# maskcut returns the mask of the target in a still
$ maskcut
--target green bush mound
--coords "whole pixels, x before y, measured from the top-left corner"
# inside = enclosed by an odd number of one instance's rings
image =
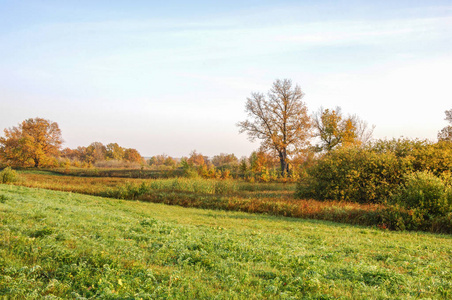
[[[417,172],[406,175],[404,184],[400,185],[396,192],[392,196],[389,203],[389,207],[382,212],[382,224],[390,229],[407,230],[422,230],[436,232],[450,232],[452,227],[452,189],[447,182],[427,171]]]
[[[306,174],[297,185],[296,195],[300,198],[310,198],[320,200],[334,200],[367,203],[380,203],[385,205],[377,212],[379,227],[397,230],[419,230],[448,233],[452,233],[452,143],[448,142],[433,143],[426,141],[400,139],[388,141],[377,141],[365,147],[354,147],[340,148],[325,154],[306,170]]]
[[[0,174],[0,183],[4,183],[3,184],[7,183],[11,183],[16,182],[19,178],[19,176],[16,171],[14,171],[11,167],[7,167],[1,171]]]
[[[443,177],[450,181],[450,172],[452,168],[452,143],[448,142],[433,143],[426,141],[401,139],[387,141],[381,140],[365,147],[346,147],[337,149],[323,155],[312,166],[307,169],[306,174],[300,181],[297,188],[297,195],[301,198],[312,198],[320,200],[341,200],[365,203],[381,203],[389,199],[404,181],[407,174],[418,171],[429,171],[434,175]]]
[[[447,187],[441,178],[435,176],[431,173],[427,171],[417,172],[405,176],[405,183],[399,187],[395,194],[391,197],[393,202],[408,209],[416,209],[421,210],[426,214],[433,216],[444,215],[450,211],[452,202],[452,192],[450,187]]]
[[[300,181],[297,187],[297,195],[301,198],[311,198],[321,200],[341,200],[365,203],[376,203],[387,198],[390,194],[402,181],[403,175],[412,169],[408,160],[399,158],[393,153],[377,153],[368,149],[360,148],[343,148],[330,152],[317,161],[317,163],[307,170],[307,176]]]

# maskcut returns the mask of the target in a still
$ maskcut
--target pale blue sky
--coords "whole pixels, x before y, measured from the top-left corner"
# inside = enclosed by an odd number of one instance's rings
[[[188,154],[193,149],[210,156],[223,152],[246,156],[259,145],[247,142],[246,135],[239,135],[235,124],[245,118],[244,107],[246,98],[254,91],[266,92],[276,78],[288,78],[299,84],[306,95],[304,99],[311,113],[319,108],[341,106],[344,112],[355,114],[375,125],[374,138],[410,137],[435,140],[437,132],[445,125],[444,110],[452,108],[452,1],[126,1],[0,1],[0,129],[16,125],[24,119],[39,116],[59,123],[68,148],[99,141],[104,143],[117,142],[122,146],[136,148],[145,156],[165,153],[177,157]]]

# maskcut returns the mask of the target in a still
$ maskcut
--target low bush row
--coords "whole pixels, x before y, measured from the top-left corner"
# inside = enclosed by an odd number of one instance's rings
[[[300,198],[311,198],[321,200],[334,200],[365,203],[383,203],[386,208],[379,212],[378,224],[383,228],[432,231],[437,232],[451,232],[452,218],[452,143],[448,142],[431,143],[426,141],[412,141],[405,140],[379,141],[365,147],[354,147],[342,148],[329,152],[318,159],[312,166],[308,168],[305,176],[298,182],[296,195]]]
[[[405,176],[411,173],[421,171],[428,171],[438,177],[449,178],[452,171],[452,143],[448,142],[431,143],[427,141],[412,141],[405,139],[386,141],[378,141],[366,147],[349,147],[337,149],[322,156],[306,170],[306,175],[300,180],[297,190],[297,195],[302,198],[308,197],[322,200],[326,199],[341,200],[365,203],[380,203],[388,200],[391,196],[405,180]]]

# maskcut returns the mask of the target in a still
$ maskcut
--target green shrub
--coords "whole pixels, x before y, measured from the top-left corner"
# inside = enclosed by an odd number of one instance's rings
[[[199,174],[198,174],[197,170],[196,170],[192,168],[187,168],[189,169],[184,169],[183,175],[185,176],[183,177],[190,178],[199,178]]]
[[[389,197],[392,191],[394,191],[401,182],[404,174],[412,169],[409,160],[398,158],[393,152],[383,153],[376,153],[370,149],[355,147],[349,148],[343,148],[332,151],[323,156],[313,165],[307,169],[307,175],[300,180],[297,189],[297,196],[301,198],[312,198],[322,200],[343,200],[356,202],[369,203],[381,202]]]
[[[440,177],[444,184],[445,184],[446,188],[452,188],[452,173],[450,171],[446,171],[441,174]]]
[[[4,203],[8,200],[9,200],[11,199],[7,196],[3,194],[0,194],[0,203]]]
[[[452,185],[451,173],[452,167],[452,143],[448,142],[432,143],[428,141],[402,139],[394,140],[379,140],[365,147],[352,147],[336,149],[320,157],[314,164],[307,168],[306,173],[299,182],[297,189],[297,197],[306,198],[340,200],[367,203],[382,202],[390,198],[391,194],[395,192],[400,184],[404,181],[404,175],[417,171],[428,171],[437,176],[441,176],[448,187]]]
[[[397,158],[406,159],[410,162],[413,171],[429,171],[438,176],[445,172],[450,172],[452,169],[452,142],[442,141],[435,143],[425,140],[394,139],[392,140],[379,140],[373,143],[369,148],[376,153],[393,153]]]
[[[106,196],[121,199],[137,199],[141,196],[150,192],[151,190],[151,186],[143,182],[139,184],[127,182],[124,185],[118,186],[114,189],[113,190],[109,190],[106,192]]]
[[[452,233],[452,213],[449,213],[444,216],[439,216],[432,220],[432,225],[430,229],[430,231],[438,233]]]
[[[386,208],[382,210],[380,214],[381,218],[381,227],[385,229],[398,230],[429,230],[431,223],[427,220],[425,218],[423,211],[418,209],[413,209],[409,210],[399,205],[391,205]]]
[[[221,180],[223,181],[219,181],[215,182],[215,194],[220,195],[229,194],[237,191],[238,188],[234,182],[235,181],[229,180]]]
[[[19,178],[19,176],[16,171],[12,170],[11,167],[7,167],[1,171],[0,174],[0,183],[9,183],[16,182]]]
[[[399,187],[395,194],[391,198],[392,202],[400,205],[408,209],[414,209],[422,211],[431,216],[443,216],[451,210],[452,198],[452,192],[450,188],[446,188],[445,183],[438,177],[427,171],[410,173],[405,176],[405,183]]]

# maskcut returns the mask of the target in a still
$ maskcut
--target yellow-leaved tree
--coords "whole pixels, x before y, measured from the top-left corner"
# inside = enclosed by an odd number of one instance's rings
[[[363,121],[355,115],[353,116],[344,117],[340,107],[336,107],[335,109],[324,109],[322,106],[313,116],[314,136],[319,139],[319,143],[317,144],[315,149],[319,152],[324,151],[330,151],[335,148],[343,146],[359,145],[367,143],[371,139],[374,127],[369,128],[367,122]]]
[[[17,126],[4,130],[5,137],[0,137],[0,155],[5,163],[10,166],[29,167],[35,167],[52,166],[55,162],[55,158],[59,155],[59,150],[63,141],[61,135],[61,131],[56,122],[40,118],[31,118],[24,121]]]

